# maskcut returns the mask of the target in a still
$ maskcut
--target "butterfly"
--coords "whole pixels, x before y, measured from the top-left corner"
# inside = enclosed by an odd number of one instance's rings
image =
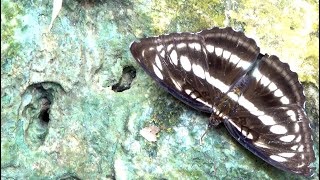
[[[186,104],[200,111],[211,114],[208,125],[214,126],[223,123],[231,135],[243,146],[268,163],[280,169],[304,176],[311,176],[314,170],[311,165],[315,160],[311,127],[305,111],[305,96],[303,92],[303,87],[299,81],[296,73],[291,71],[288,64],[281,62],[277,56],[260,53],[260,49],[254,40],[245,36],[243,32],[234,31],[231,27],[223,28],[214,27],[195,33],[173,33],[156,37],[144,38],[131,44],[130,50],[134,58],[153,79],[157,82],[167,91]]]

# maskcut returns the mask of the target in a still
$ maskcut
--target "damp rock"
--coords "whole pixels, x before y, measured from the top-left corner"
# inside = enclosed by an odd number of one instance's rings
[[[26,142],[31,149],[36,149],[40,147],[44,142],[49,130],[50,116],[50,108],[54,101],[56,94],[63,90],[59,84],[52,82],[43,82],[41,83],[37,83],[29,85],[22,95],[22,100],[19,109],[20,113],[20,117],[26,122],[25,137]]]
[[[129,47],[131,42],[143,37],[157,36],[165,33],[190,31],[194,32],[214,26],[231,26],[259,42],[260,48],[267,52],[278,55],[280,59],[290,64],[292,69],[297,72],[301,81],[312,84],[313,91],[306,91],[307,101],[307,112],[313,122],[314,137],[319,137],[316,108],[312,104],[319,104],[318,96],[310,96],[310,93],[319,91],[318,73],[318,6],[316,2],[303,0],[296,3],[281,1],[197,1],[183,0],[163,2],[159,1],[105,0],[63,0],[62,7],[49,34],[46,31],[51,20],[52,1],[4,0],[1,4],[1,179],[162,179],[305,179],[276,169],[268,165],[236,142],[223,126],[210,130],[200,146],[199,141],[207,126],[208,115],[196,111],[185,105],[159,87],[143,70],[136,62],[130,53]],[[151,125],[161,128],[161,137],[154,143],[144,140],[139,133],[140,130]],[[319,168],[316,164],[316,173],[311,179],[319,179]],[[319,139],[315,138],[315,150],[319,153]]]

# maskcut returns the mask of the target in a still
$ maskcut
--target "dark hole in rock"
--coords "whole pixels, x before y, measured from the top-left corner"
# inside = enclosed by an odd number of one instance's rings
[[[49,124],[52,120],[51,113],[51,105],[53,105],[56,95],[61,95],[65,94],[65,90],[59,83],[50,81],[36,83],[29,85],[21,97],[22,99],[20,106],[21,110],[19,110],[19,114],[23,117],[28,125],[24,132],[25,140],[28,147],[32,150],[36,150],[42,145],[43,145],[49,132]],[[24,103],[27,99],[29,103],[27,104]]]
[[[136,71],[134,67],[132,66],[127,66],[125,67],[124,67],[121,78],[120,78],[119,82],[112,86],[112,90],[116,92],[121,92],[131,88],[131,84],[133,80],[136,76]]]
[[[49,114],[49,110],[50,108],[51,102],[47,97],[43,97],[41,100],[41,109],[39,115],[40,122],[43,124],[48,124],[50,120]]]
[[[39,115],[39,120],[40,118],[41,122],[46,123],[48,123],[50,119],[49,116],[48,110],[44,110],[46,111],[41,111]]]

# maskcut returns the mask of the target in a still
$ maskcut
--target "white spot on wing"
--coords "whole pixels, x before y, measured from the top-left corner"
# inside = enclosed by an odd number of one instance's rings
[[[299,132],[299,130],[300,128],[298,123],[296,123],[295,126],[295,132]]]
[[[299,145],[295,145],[290,148],[293,150],[297,150],[298,146]]]
[[[271,155],[270,158],[278,162],[283,162],[288,161],[284,158],[276,155]]]
[[[173,44],[169,44],[167,47],[167,51],[171,51],[172,47],[173,49]]]
[[[296,138],[295,142],[300,142],[301,138],[301,135],[300,135]]]
[[[289,99],[288,98],[284,96],[285,97],[280,98],[280,101],[284,104],[289,104]]]
[[[279,153],[278,155],[280,156],[289,158],[294,156],[296,154],[294,153]]]
[[[209,53],[213,53],[215,48],[214,47],[213,45],[206,45],[206,48]]]
[[[304,148],[303,144],[302,146],[301,144],[299,148],[298,147],[298,152],[303,152]]]
[[[243,107],[247,109],[247,110],[251,112],[254,111],[259,111],[255,105],[249,101],[243,96],[240,96],[239,100],[238,98],[238,103]],[[237,95],[233,92],[229,92],[231,93],[227,93],[229,94],[227,95],[235,101],[237,101],[238,95]],[[228,95],[232,95],[233,96],[230,96]]]
[[[278,88],[275,83],[271,82],[268,87],[270,91],[274,91],[278,89]]]
[[[171,60],[174,65],[177,65],[178,64],[178,60],[176,51],[174,50],[173,50],[170,55]]]
[[[289,116],[295,116],[295,112],[293,110],[289,110],[285,113]]]
[[[241,128],[235,124],[232,120],[229,119],[229,122],[240,132],[241,132]],[[217,113],[219,113],[218,111]]]
[[[191,92],[191,90],[189,89],[185,89],[186,94],[188,94],[188,96]]]
[[[294,140],[295,136],[296,135],[285,135],[287,136],[282,136],[280,139],[281,141],[286,142],[290,142]]]
[[[258,110],[252,111],[254,110],[250,110],[250,113],[256,116],[261,116],[265,114],[263,111]]]
[[[223,58],[225,59],[229,59],[231,54],[232,53],[226,50],[224,50],[223,53]]]
[[[261,84],[266,87],[267,86],[272,82],[266,77],[264,76],[263,75],[260,81]]]
[[[275,125],[276,123],[272,117],[267,115],[265,115],[257,117],[262,121],[263,124],[268,125]]]
[[[262,77],[262,75],[258,69],[257,68],[253,71],[252,76],[254,77],[258,80],[260,80]]]
[[[145,50],[143,48],[142,53],[142,57],[146,56],[145,55]]]
[[[250,132],[246,137],[249,139],[253,139],[253,136]]]
[[[223,52],[223,49],[221,48],[217,48],[219,47],[215,48],[215,53],[217,56],[221,56]]]
[[[229,90],[229,86],[228,86],[219,80],[211,76],[210,76],[209,72],[205,72],[205,76],[208,83],[209,83],[214,87],[215,87],[220,90],[220,91],[224,93],[228,91]]]
[[[251,64],[252,63],[242,60],[240,60],[236,67],[237,67],[241,68],[245,70],[249,68]]]
[[[162,80],[163,80],[163,76],[161,72],[156,65],[153,64],[154,74],[155,72],[156,76]]]
[[[253,139],[253,135],[252,134],[247,132],[248,131],[242,130],[241,132],[243,135],[244,136],[249,139]]]
[[[165,51],[163,49],[160,54],[163,59],[165,56]]]
[[[274,93],[275,96],[278,97],[282,97],[283,96],[283,92],[279,89],[277,89]]]
[[[180,49],[187,47],[186,46],[186,44],[184,43],[179,43],[178,45],[177,43],[177,48]]]
[[[205,75],[204,70],[201,66],[196,64],[192,64],[192,69],[195,75],[203,79],[205,79]]]
[[[264,143],[259,141],[253,143],[256,144],[254,145],[264,148],[269,149],[270,147]]]
[[[155,60],[156,66],[161,70],[163,70],[161,62],[158,56],[159,55],[156,55]]]
[[[162,50],[163,46],[164,45],[160,45],[158,46],[157,47],[157,51],[160,52]]]
[[[191,49],[196,49],[194,50],[200,51],[201,49],[201,45],[198,43],[190,43],[189,46]]]
[[[190,71],[191,69],[191,64],[189,58],[186,56],[181,56],[180,58],[180,62],[182,66],[186,71]]]
[[[275,134],[284,134],[288,131],[287,130],[284,126],[280,125],[274,125],[270,127],[270,131]]]
[[[196,99],[196,100],[201,103],[209,107],[212,107],[212,105],[211,105],[199,98]]]
[[[238,63],[240,59],[237,55],[232,54],[229,61],[234,64],[238,64]]]

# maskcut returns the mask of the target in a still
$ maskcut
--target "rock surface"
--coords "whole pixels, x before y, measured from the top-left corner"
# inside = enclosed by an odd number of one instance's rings
[[[128,0],[65,0],[50,32],[48,31],[52,10],[52,1],[26,1],[2,0],[1,5],[1,179],[223,179],[241,178],[246,179],[305,179],[274,168],[253,155],[233,139],[223,126],[210,130],[204,139],[204,143],[200,145],[199,140],[206,129],[208,117],[186,106],[160,88],[138,65],[129,53],[130,43],[140,37],[149,36],[178,31],[196,31],[213,26],[230,26],[243,31],[250,37],[254,38],[265,53],[278,55],[282,61],[288,62],[304,84],[307,98],[307,112],[310,118],[315,142],[315,151],[319,162],[319,44],[318,3],[311,1],[282,1],[258,2],[251,0],[236,1],[228,0],[224,2],[208,0],[171,0],[134,1]],[[156,142],[148,142],[138,133],[141,129],[153,125],[160,128]],[[316,162],[316,174],[311,179],[319,179],[319,167]]]

